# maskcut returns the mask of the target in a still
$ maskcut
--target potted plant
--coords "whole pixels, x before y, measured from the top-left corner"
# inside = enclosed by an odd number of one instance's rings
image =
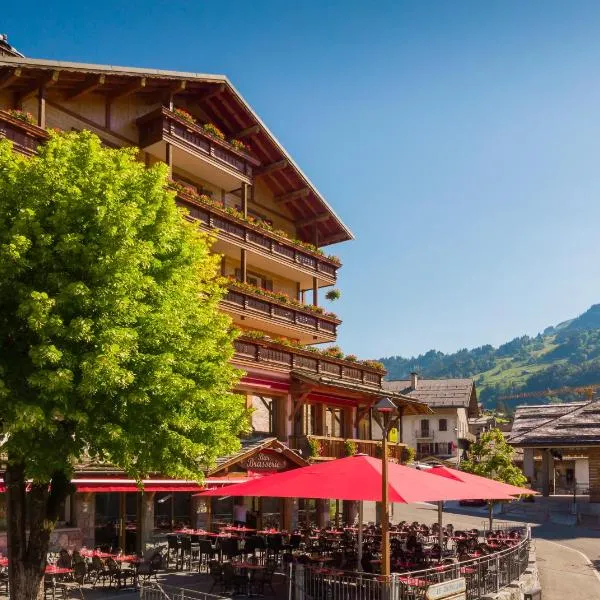
[[[178,108],[174,108],[173,113],[179,118],[191,124],[196,124],[196,120],[191,113],[190,113],[184,109]]]
[[[215,125],[213,123],[207,122],[202,125],[203,130],[210,135],[216,138],[224,141],[225,137],[224,133]]]
[[[339,289],[334,288],[334,289],[329,290],[325,295],[326,299],[330,301],[334,301],[338,300],[341,296],[341,293]]]
[[[357,451],[357,444],[353,440],[347,439],[344,442],[344,454],[347,458],[348,457],[356,455]]]
[[[320,453],[321,449],[319,441],[313,438],[309,437],[308,440],[309,452],[309,456],[310,458],[314,458],[320,456]]]
[[[36,125],[36,121],[31,113],[22,110],[14,109],[9,109],[5,111],[13,118],[32,125]]]

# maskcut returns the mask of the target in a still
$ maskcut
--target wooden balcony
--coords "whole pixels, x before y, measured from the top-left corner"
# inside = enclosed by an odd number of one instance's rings
[[[208,169],[216,167],[225,175],[232,176],[236,179],[251,183],[253,175],[253,168],[260,166],[260,161],[247,153],[236,149],[226,141],[210,135],[200,126],[179,117],[164,106],[137,119],[140,147],[164,160],[164,144],[168,143],[181,152],[175,152],[173,158],[174,164],[180,165],[190,171],[200,173]],[[215,180],[209,174],[207,180]]]
[[[308,350],[288,346],[269,340],[255,339],[241,335],[234,343],[235,349],[235,361],[246,367],[255,366],[266,369],[289,371],[293,369],[326,376],[344,382],[367,385],[376,388],[381,388],[381,382],[385,372],[361,363],[347,360],[328,357]]]
[[[382,454],[381,441],[331,437],[314,435],[308,435],[304,436],[289,436],[289,444],[291,448],[302,451],[302,455],[313,462],[348,457],[348,446],[352,446],[356,451],[355,453],[365,454],[372,457],[381,458]],[[392,462],[403,463],[403,452],[407,445],[396,443],[388,443],[388,459]],[[317,453],[313,454],[316,447]]]
[[[252,260],[255,264],[258,259],[268,262],[267,270],[277,273],[279,268],[282,275],[290,278],[290,267],[306,277],[299,282],[307,288],[312,286],[312,278],[317,277],[320,283],[332,286],[336,282],[339,263],[315,252],[300,247],[291,240],[262,228],[258,225],[237,217],[217,206],[202,202],[201,197],[182,191],[177,191],[179,205],[187,209],[191,218],[200,222],[204,229],[214,232],[222,244],[215,247],[216,251],[231,255],[235,249],[244,248],[252,253]]]
[[[244,327],[260,330],[268,330],[274,334],[297,339],[302,343],[308,344],[335,341],[337,334],[337,327],[341,321],[334,317],[323,314],[269,297],[238,288],[233,283],[222,302],[223,308],[232,314],[235,323]]]
[[[49,137],[47,132],[38,126],[27,123],[10,115],[0,109],[0,138],[5,138],[13,142],[14,149],[28,156],[36,154],[38,146],[46,141]]]

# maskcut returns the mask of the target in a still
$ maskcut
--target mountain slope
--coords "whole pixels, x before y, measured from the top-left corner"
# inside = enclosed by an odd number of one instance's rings
[[[570,386],[577,386],[600,383],[600,304],[596,304],[578,317],[548,328],[534,337],[524,336],[516,338],[496,348],[487,345],[469,350],[463,349],[451,354],[446,354],[432,350],[418,357],[406,358],[395,356],[380,359],[388,369],[388,379],[406,378],[411,371],[416,370],[421,376],[434,378],[451,377],[472,377],[476,380],[480,399],[486,407],[504,409],[524,402],[520,399],[498,401],[499,397],[526,391],[535,391]],[[575,395],[567,395],[557,400],[577,399]],[[542,397],[531,399],[531,403],[545,401]]]

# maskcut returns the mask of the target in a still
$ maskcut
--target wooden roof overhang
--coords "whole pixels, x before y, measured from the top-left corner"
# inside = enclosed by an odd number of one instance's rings
[[[390,397],[404,415],[433,414],[428,405],[401,394],[370,385],[339,380],[321,375],[311,375],[301,371],[293,370],[291,374],[291,389],[295,396],[306,403],[325,403],[331,405],[343,407],[359,407],[368,410],[382,397]]]
[[[225,76],[194,73],[101,65],[0,56],[0,89],[11,89],[17,102],[36,94],[43,85],[48,99],[75,100],[90,94],[101,94],[110,102],[135,94],[153,101],[167,103],[174,97],[175,102],[194,114],[216,124],[228,137],[243,141],[262,165],[255,173],[255,178],[261,178],[272,192],[277,203],[286,207],[295,221],[300,239],[322,246],[353,239],[352,234],[308,178],[237,90]]]

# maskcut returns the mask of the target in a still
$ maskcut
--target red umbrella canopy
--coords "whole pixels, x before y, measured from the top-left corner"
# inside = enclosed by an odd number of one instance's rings
[[[426,473],[448,479],[454,481],[462,482],[466,484],[477,484],[485,487],[500,494],[511,496],[527,494],[528,495],[538,493],[528,488],[524,488],[515,486],[484,477],[461,471],[441,466],[427,469]],[[502,499],[500,496],[494,499]]]
[[[357,455],[278,473],[245,483],[203,492],[199,496],[226,496],[275,497],[381,501],[382,485],[382,460],[367,456]],[[472,499],[510,499],[506,494],[499,495],[491,492],[487,486],[475,484],[467,484],[448,478],[434,478],[421,471],[394,463],[388,463],[389,501],[393,503],[406,503],[428,501]]]

